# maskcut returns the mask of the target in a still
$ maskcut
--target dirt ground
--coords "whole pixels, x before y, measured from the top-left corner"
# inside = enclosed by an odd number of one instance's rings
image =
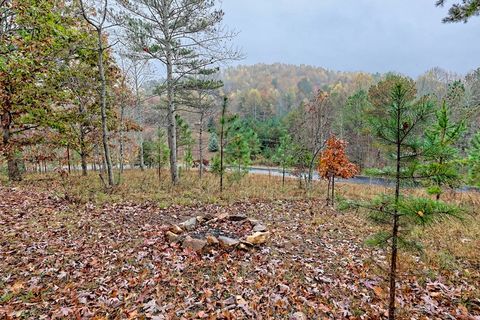
[[[337,212],[324,206],[323,199],[244,200],[222,204],[171,205],[164,207],[153,201],[74,202],[53,192],[26,186],[0,188],[0,318],[17,319],[288,319],[296,312],[302,312],[310,319],[383,319],[386,315],[388,289],[386,280],[388,261],[386,251],[365,246],[364,241],[374,230],[366,221],[361,211]],[[447,250],[449,245],[426,240],[427,250],[446,255],[403,253],[400,257],[400,275],[397,304],[399,319],[480,319],[480,268],[479,257],[480,239],[473,234],[458,234],[456,240],[475,251],[463,256]],[[211,248],[200,253],[169,243],[164,235],[172,223],[178,223],[191,217],[218,214],[241,214],[264,221],[272,235],[267,243],[258,247],[243,249]],[[242,221],[232,227],[242,228]]]

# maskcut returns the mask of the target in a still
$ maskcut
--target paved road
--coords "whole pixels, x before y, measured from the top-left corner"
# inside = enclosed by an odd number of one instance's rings
[[[378,177],[356,176],[356,177],[349,179],[336,178],[335,182],[345,182],[358,184],[373,185],[389,187],[394,187],[394,181],[390,179]],[[253,174],[259,174],[277,176],[282,176],[282,170],[278,168],[254,167],[249,167],[249,172]],[[480,188],[467,186],[464,186],[457,189],[457,191],[467,192],[468,191],[473,191],[480,192]],[[298,178],[287,171],[285,176],[289,178]],[[314,180],[319,180],[320,178],[316,172],[313,177]]]

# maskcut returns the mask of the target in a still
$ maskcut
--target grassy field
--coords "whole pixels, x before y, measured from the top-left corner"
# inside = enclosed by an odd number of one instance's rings
[[[248,175],[238,182],[227,178],[225,192],[219,194],[217,177],[208,174],[200,181],[195,171],[183,172],[181,183],[173,188],[168,182],[168,173],[164,172],[160,183],[155,171],[132,171],[126,170],[120,185],[109,191],[105,191],[99,178],[93,172],[87,177],[72,175],[62,178],[58,174],[28,175],[23,182],[11,186],[4,179],[0,188],[0,271],[0,317],[35,319],[151,319],[288,319],[294,312],[301,311],[310,319],[380,319],[385,317],[387,296],[386,270],[389,263],[385,250],[367,247],[364,240],[376,230],[365,218],[366,212],[362,210],[337,211],[325,206],[326,183],[316,181],[309,190],[300,188],[297,180],[289,179],[283,188],[279,177]],[[466,207],[464,220],[449,219],[429,228],[417,228],[413,233],[424,245],[423,252],[402,252],[399,265],[401,277],[398,302],[400,319],[477,319],[480,314],[480,195],[475,193],[448,193],[444,200]],[[265,222],[273,236],[265,246],[249,250],[216,250],[197,254],[168,243],[163,235],[170,223],[178,223],[192,216],[221,213],[236,214],[240,213]],[[339,183],[337,194],[348,199],[368,199],[380,193],[392,191],[382,187]],[[421,189],[408,192],[422,194]]]

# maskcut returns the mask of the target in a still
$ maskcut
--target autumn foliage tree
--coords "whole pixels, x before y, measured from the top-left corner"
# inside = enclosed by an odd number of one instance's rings
[[[65,100],[66,92],[58,89],[63,86],[61,75],[69,68],[67,60],[71,59],[70,45],[86,36],[82,31],[76,28],[74,23],[65,3],[59,0],[26,1],[13,0],[0,2],[0,124],[2,135],[0,150],[7,162],[9,180],[17,181],[22,179],[20,164],[23,159],[21,154],[24,147],[44,141],[49,129],[59,129],[60,126],[56,112],[56,106]]]
[[[325,150],[321,153],[318,165],[318,171],[321,177],[328,180],[327,199],[327,205],[334,205],[334,195],[335,177],[340,177],[346,179],[350,178],[359,173],[359,167],[355,164],[349,161],[345,151],[347,144],[344,140],[338,139],[334,136],[331,136],[327,141]]]

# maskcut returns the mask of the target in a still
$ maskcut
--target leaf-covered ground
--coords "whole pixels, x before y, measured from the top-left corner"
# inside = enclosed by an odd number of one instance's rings
[[[386,253],[366,247],[363,242],[371,230],[358,213],[334,213],[315,200],[289,200],[240,202],[225,206],[207,205],[190,207],[176,206],[160,209],[153,203],[111,203],[103,205],[86,204],[74,205],[51,194],[26,188],[0,188],[0,318],[57,319],[286,319],[299,310],[310,319],[381,319],[386,315],[387,288],[385,279]],[[433,269],[418,257],[407,255],[401,257],[409,263],[408,267],[401,265],[402,277],[398,295],[399,319],[480,319],[480,264],[466,261],[457,271],[445,272]],[[167,243],[163,235],[169,224],[206,214],[243,214],[264,221],[273,235],[267,245],[246,251],[216,249],[201,255]]]

